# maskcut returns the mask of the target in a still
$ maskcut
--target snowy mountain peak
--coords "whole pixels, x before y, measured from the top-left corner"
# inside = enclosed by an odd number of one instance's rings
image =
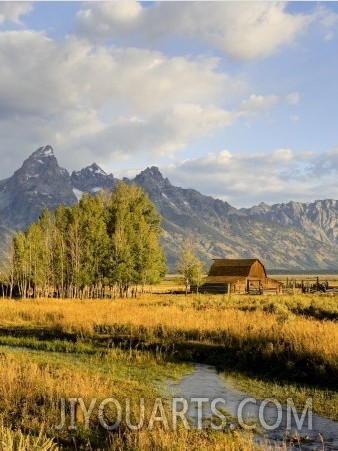
[[[105,177],[109,176],[102,168],[95,163],[94,163],[89,166],[87,166],[81,170],[79,171],[73,171],[72,176],[73,177],[78,177],[86,175],[88,177],[102,176]]]
[[[162,242],[166,251],[168,264],[173,269],[186,237],[193,236],[199,256],[206,261],[215,258],[246,258],[254,256],[262,259],[268,268],[284,268],[288,270],[338,268],[338,201],[330,199],[308,203],[292,202],[281,204],[269,205],[262,203],[254,207],[238,210],[227,203],[202,194],[195,190],[182,188],[172,185],[168,179],[164,177],[156,166],[146,168],[132,180],[123,179],[125,183],[139,185],[145,190],[162,218],[163,235]],[[24,230],[30,224],[38,218],[44,206],[52,211],[60,204],[70,206],[76,204],[81,198],[83,193],[94,194],[101,189],[111,190],[120,181],[111,174],[107,174],[95,163],[71,175],[59,166],[51,146],[47,145],[36,150],[11,177],[0,182],[0,245],[1,243],[1,220],[9,228]]]
[[[24,162],[21,168],[14,173],[21,179],[45,178],[48,183],[48,178],[52,177],[52,173],[60,174],[64,177],[69,178],[69,174],[66,170],[62,170],[59,166],[56,158],[54,155],[53,148],[49,145],[40,147],[32,153]]]
[[[54,157],[54,153],[53,149],[50,145],[46,145],[39,148],[36,151],[31,154],[30,158],[34,159],[50,157]]]
[[[37,149],[25,160],[20,168],[14,172],[13,176],[6,180],[5,190],[0,191],[0,220],[1,216],[5,217],[10,226],[20,229],[25,228],[32,222],[36,220],[41,213],[42,208],[46,207],[51,210],[55,209],[59,204],[66,205],[72,205],[78,201],[73,192],[69,173],[66,169],[60,168],[51,146],[47,145]]]
[[[91,165],[86,167],[80,171],[73,171],[71,175],[72,184],[74,188],[82,192],[94,193],[104,188],[109,189],[113,188],[117,181],[112,174],[108,174],[103,170],[95,163]]]
[[[96,174],[100,174],[105,176],[108,174],[103,170],[95,163],[94,163],[86,168],[89,172],[92,172]]]

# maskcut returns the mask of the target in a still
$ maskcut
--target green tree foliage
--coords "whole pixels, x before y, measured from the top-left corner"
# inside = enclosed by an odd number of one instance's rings
[[[19,292],[22,297],[27,295],[28,288],[28,283],[30,276],[30,267],[29,262],[30,258],[29,253],[29,245],[28,247],[26,236],[23,232],[19,231],[16,235],[13,240],[14,254],[14,265],[15,283],[17,284]]]
[[[61,297],[99,297],[108,289],[113,293],[121,295],[136,294],[138,287],[143,289],[145,285],[157,283],[164,275],[166,270],[164,253],[159,244],[160,229],[160,219],[148,197],[140,187],[120,183],[113,192],[103,192],[95,196],[84,195],[78,204],[72,207],[59,206],[52,215],[45,209],[37,222],[32,224],[25,233],[19,231],[13,240],[14,278],[21,295],[43,296],[54,295]]]
[[[3,297],[7,296],[12,298],[13,287],[15,282],[14,265],[14,246],[13,239],[11,235],[7,235],[4,240],[2,252],[2,258],[0,262],[0,275],[1,293]]]
[[[156,283],[165,273],[165,261],[163,252],[157,243],[160,232],[160,219],[148,197],[139,186],[129,186],[120,182],[112,194],[108,207],[108,231],[111,241],[111,249],[109,269],[110,279],[119,285],[122,294],[127,293],[131,285],[135,286]]]
[[[195,254],[191,240],[187,240],[183,247],[176,265],[177,270],[183,277],[185,288],[186,296],[190,285],[194,285],[198,288],[200,286],[203,276],[203,272],[204,262],[200,261]]]

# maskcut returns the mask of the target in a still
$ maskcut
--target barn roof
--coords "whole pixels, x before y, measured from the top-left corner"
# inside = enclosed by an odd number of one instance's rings
[[[245,277],[231,276],[209,276],[205,279],[204,283],[206,284],[210,284],[229,283],[233,283],[237,282],[241,280],[245,281]]]
[[[208,274],[208,278],[211,277],[230,276],[239,278],[242,277],[248,277],[251,269],[254,263],[257,262],[261,265],[263,271],[266,277],[265,268],[258,259],[214,259],[214,262],[211,267]]]

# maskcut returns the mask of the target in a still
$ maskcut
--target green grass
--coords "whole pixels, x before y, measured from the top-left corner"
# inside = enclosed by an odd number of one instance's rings
[[[14,348],[17,347],[25,348],[35,350],[50,352],[75,353],[82,354],[93,354],[98,351],[93,344],[89,342],[84,342],[80,340],[74,342],[67,340],[56,339],[52,340],[41,340],[36,337],[14,337],[9,335],[7,336],[0,336],[0,345]]]
[[[220,373],[221,377],[231,382],[233,386],[257,399],[275,398],[281,403],[287,405],[287,398],[292,398],[294,404],[297,408],[301,409],[305,406],[307,398],[312,398],[313,402],[312,409],[314,413],[336,421],[338,420],[338,392],[333,390],[324,390],[304,385],[290,383],[286,381],[274,381],[252,376],[239,372],[228,371]]]
[[[2,383],[0,389],[0,411],[4,429],[14,428],[22,433],[24,438],[26,433],[32,438],[40,436],[42,423],[43,431],[49,438],[54,437],[55,442],[66,447],[75,442],[80,450],[88,441],[94,449],[103,443],[108,447],[111,441],[108,433],[98,426],[97,412],[89,432],[79,425],[76,431],[69,431],[66,426],[59,432],[54,429],[59,422],[61,398],[83,398],[87,407],[93,398],[98,398],[97,406],[104,399],[112,397],[124,405],[126,398],[130,398],[137,408],[141,397],[145,399],[149,407],[156,397],[163,397],[168,375],[175,380],[191,370],[186,364],[172,363],[148,353],[131,349],[127,351],[118,348],[92,354],[34,350],[1,346],[0,351],[1,368],[0,372]]]
[[[100,400],[110,397],[117,399],[123,404],[123,399],[127,397],[132,398],[132,423],[136,424],[139,418],[138,401],[141,397],[146,399],[146,415],[148,419],[155,398],[160,397],[165,400],[166,396],[164,392],[168,377],[176,379],[191,371],[191,367],[183,363],[173,363],[151,353],[132,349],[128,351],[118,348],[108,350],[103,354],[99,352],[95,354],[49,352],[1,346],[0,351],[0,375],[2,382],[0,390],[0,442],[4,451],[51,451],[56,450],[147,451],[159,450],[163,451],[208,450],[247,451],[266,450],[256,446],[251,434],[240,435],[235,431],[222,432],[210,430],[195,431],[182,428],[166,431],[160,424],[148,431],[146,427],[138,431],[130,431],[123,422],[115,433],[107,433],[98,427],[96,410],[90,421],[90,430],[86,430],[81,420],[77,418],[77,430],[68,431],[69,418],[60,432],[54,428],[60,421],[59,403],[61,398],[82,397],[87,407],[95,396]],[[114,412],[107,412],[111,422],[115,421]],[[165,405],[168,419],[170,417],[169,406]],[[268,449],[278,449],[272,446]]]
[[[314,412],[337,419],[338,394],[335,388],[337,369],[338,331],[336,318],[338,296],[331,295],[249,296],[178,296],[167,294],[143,296],[137,299],[91,301],[69,300],[0,301],[0,419],[4,427],[0,435],[20,431],[23,439],[38,440],[54,437],[57,443],[67,449],[96,449],[104,443],[103,449],[185,450],[214,448],[230,450],[256,450],[252,438],[202,431],[198,433],[163,431],[160,426],[150,434],[148,430],[133,435],[124,424],[113,437],[99,429],[96,421],[89,432],[80,428],[74,432],[66,430],[56,433],[54,426],[58,420],[60,398],[82,397],[88,406],[92,398],[103,399],[110,396],[122,400],[129,396],[137,401],[141,396],[150,402],[157,397],[166,398],[165,387],[168,378],[178,378],[192,369],[184,362],[192,360],[216,365],[220,371],[236,367],[250,372],[254,377],[236,374],[238,387],[256,397],[274,397],[283,402],[290,396],[300,408],[307,397],[313,397]],[[133,413],[137,419],[137,408]]]

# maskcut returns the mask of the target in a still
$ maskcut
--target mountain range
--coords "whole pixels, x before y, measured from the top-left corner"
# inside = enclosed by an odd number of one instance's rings
[[[264,203],[248,208],[237,209],[226,202],[204,195],[193,189],[184,189],[172,185],[168,179],[163,177],[158,168],[153,166],[142,171],[133,179],[122,179],[127,183],[140,185],[147,193],[161,217],[163,231],[161,239],[166,253],[168,266],[172,271],[183,244],[188,239],[192,240],[199,258],[206,262],[206,268],[213,258],[259,258],[268,269],[281,269],[293,271],[318,270],[330,270],[338,268],[338,201],[333,199],[317,200],[308,203],[292,202],[270,205]],[[23,230],[38,218],[43,208],[53,209],[60,204],[70,206],[78,202],[83,193],[94,194],[101,189],[112,189],[120,180],[105,172],[95,163],[79,171],[69,172],[59,166],[52,147],[48,145],[38,149],[29,156],[12,176],[0,181],[0,240],[12,231]]]

